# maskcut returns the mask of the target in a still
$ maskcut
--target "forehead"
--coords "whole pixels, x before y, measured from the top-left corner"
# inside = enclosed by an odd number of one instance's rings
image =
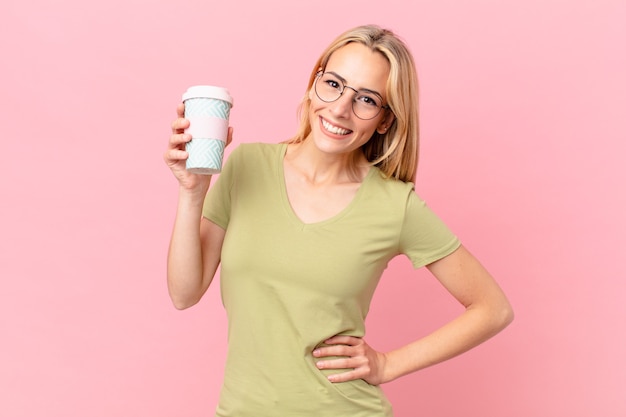
[[[390,65],[386,58],[379,51],[373,51],[368,47],[360,43],[352,42],[336,50],[330,57],[325,69],[326,72],[334,72],[346,80],[347,84],[355,88],[365,88],[378,91],[382,94],[384,92],[390,70]]]

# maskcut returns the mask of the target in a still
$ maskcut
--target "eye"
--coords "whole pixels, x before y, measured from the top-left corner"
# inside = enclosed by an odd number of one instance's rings
[[[325,82],[329,87],[337,89],[340,89],[340,85],[336,80],[330,79],[326,79]]]
[[[321,80],[323,84],[326,88],[340,91],[343,89],[343,85],[341,81],[329,74],[325,74],[322,78]]]
[[[326,85],[328,87],[332,89],[341,90],[341,85],[338,80],[332,79],[328,79],[324,80],[324,82]]]
[[[377,97],[373,95],[370,95],[361,93],[356,97],[356,101],[364,105],[368,106],[377,107],[381,107],[381,100]]]

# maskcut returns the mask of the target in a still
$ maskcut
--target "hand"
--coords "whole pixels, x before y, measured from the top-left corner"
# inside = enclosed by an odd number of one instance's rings
[[[350,336],[343,336],[339,335],[326,340],[325,343],[332,346],[320,347],[313,352],[313,356],[317,358],[322,358],[330,356],[340,356],[343,358],[323,360],[319,361],[316,364],[319,369],[352,369],[342,373],[329,375],[328,378],[331,382],[343,382],[352,380],[361,379],[372,385],[378,385],[382,383],[387,382],[384,378],[384,370],[386,363],[386,355],[371,348],[363,339]]]
[[[183,102],[177,106],[177,114],[178,118],[173,121],[171,126],[172,134],[169,141],[167,149],[163,157],[165,162],[171,170],[179,182],[181,186],[187,189],[194,189],[198,187],[206,189],[210,181],[210,175],[201,175],[189,173],[186,169],[186,161],[188,154],[185,149],[185,144],[191,140],[191,135],[185,133],[185,129],[189,128],[190,122],[184,116],[185,107]],[[227,146],[232,140],[232,129],[230,126],[228,131]]]

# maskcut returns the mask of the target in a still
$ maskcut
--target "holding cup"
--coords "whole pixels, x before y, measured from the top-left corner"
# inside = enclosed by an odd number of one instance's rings
[[[227,140],[230,110],[233,104],[233,100],[226,88],[204,85],[189,87],[182,97],[185,107],[185,118],[190,121],[190,126],[184,131],[193,138],[186,145],[186,150],[189,154],[186,164],[187,170],[192,173],[208,175],[221,172],[225,146]]]

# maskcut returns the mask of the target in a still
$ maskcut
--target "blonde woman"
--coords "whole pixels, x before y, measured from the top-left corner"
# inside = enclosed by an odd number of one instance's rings
[[[304,416],[319,417],[391,417],[392,409],[379,385],[461,354],[503,330],[513,318],[512,308],[496,282],[413,190],[418,156],[417,78],[413,59],[406,45],[390,31],[374,26],[361,26],[343,33],[328,47],[314,65],[301,108],[301,126],[293,139],[282,143],[242,144],[233,150],[218,180],[210,187],[211,178],[186,172],[184,144],[191,139],[183,130],[189,126],[181,103],[164,159],[179,182],[179,202],[168,257],[168,288],[175,307],[184,309],[201,300],[221,263],[221,289],[229,324],[228,339],[229,349],[216,417]],[[365,320],[375,288],[390,259],[400,255],[408,256],[415,268],[425,266],[466,309],[462,314],[431,334],[388,352],[378,352],[365,341]]]

